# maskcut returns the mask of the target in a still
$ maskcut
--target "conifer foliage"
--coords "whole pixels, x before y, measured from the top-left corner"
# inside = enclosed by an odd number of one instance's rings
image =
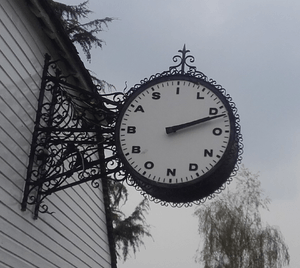
[[[198,249],[196,261],[203,263],[205,268],[280,268],[289,263],[290,259],[287,246],[280,231],[275,227],[262,224],[260,211],[263,209],[268,209],[269,198],[264,197],[258,178],[258,175],[250,173],[248,169],[242,168],[236,179],[236,190],[232,191],[228,190],[216,197],[207,204],[202,205],[196,209],[195,214],[199,220],[199,231],[200,235],[204,241],[202,249]]]
[[[126,216],[120,209],[121,205],[126,203],[128,196],[128,192],[126,188],[122,183],[118,182],[113,182],[109,181],[110,203],[110,207],[111,213],[114,232],[115,241],[117,252],[119,259],[126,260],[130,254],[131,249],[135,255],[136,252],[144,243],[142,239],[144,236],[151,237],[150,231],[150,226],[146,222],[145,214],[149,211],[150,207],[149,204],[149,200],[143,199],[136,207],[130,216]]]
[[[106,17],[102,19],[97,19],[84,23],[80,21],[88,18],[88,16],[93,12],[87,8],[88,0],[78,5],[68,5],[52,0],[50,2],[53,8],[58,15],[62,20],[65,29],[70,38],[73,43],[78,43],[81,47],[86,57],[89,62],[91,61],[91,50],[93,46],[97,47],[101,47],[104,41],[98,38],[97,35],[100,31],[103,31],[103,26],[107,27],[109,22],[114,18]]]

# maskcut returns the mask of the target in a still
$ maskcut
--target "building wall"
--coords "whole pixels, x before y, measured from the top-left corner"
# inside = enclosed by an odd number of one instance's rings
[[[19,268],[36,267],[43,268],[58,267],[62,268],[73,267],[111,267],[111,261],[103,196],[101,187],[95,189],[88,183],[77,186],[51,195],[46,201],[52,214],[39,214],[39,219],[33,220],[31,207],[25,211],[21,211],[21,203],[24,187],[32,134],[33,130],[45,53],[50,54],[54,59],[59,57],[48,36],[44,34],[37,19],[27,7],[26,1],[20,0],[0,0],[0,7],[0,267],[14,267]]]

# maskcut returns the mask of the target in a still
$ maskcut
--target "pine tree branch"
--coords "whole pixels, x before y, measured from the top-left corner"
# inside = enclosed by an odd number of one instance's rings
[[[93,46],[102,48],[104,41],[98,38],[97,35],[99,32],[103,31],[103,25],[108,27],[108,23],[112,22],[114,18],[107,17],[103,19],[98,19],[83,23],[79,20],[87,18],[92,11],[87,8],[88,0],[76,6],[68,5],[51,0],[51,4],[53,8],[56,12],[60,18],[64,27],[72,42],[80,45],[87,59],[87,61],[91,62],[91,50]]]

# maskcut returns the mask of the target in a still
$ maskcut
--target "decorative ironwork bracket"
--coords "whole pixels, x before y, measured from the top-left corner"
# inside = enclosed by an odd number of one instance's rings
[[[38,102],[38,106],[30,153],[24,192],[21,208],[24,212],[28,205],[34,205],[34,218],[38,218],[38,213],[49,213],[48,208],[43,202],[46,197],[58,191],[83,183],[91,181],[93,187],[99,187],[99,179],[108,178],[121,181],[126,179],[127,175],[122,168],[122,164],[117,160],[114,138],[114,127],[119,108],[124,100],[124,93],[117,93],[100,95],[96,86],[93,92],[88,91],[67,82],[68,77],[64,77],[57,66],[57,61],[51,61],[50,55],[46,55],[44,68]]]
[[[45,55],[45,61],[33,134],[23,198],[21,208],[24,212],[30,204],[33,208],[34,219],[38,218],[38,213],[50,213],[44,201],[46,197],[56,192],[87,182],[91,182],[92,186],[97,188],[100,184],[98,180],[109,179],[116,181],[125,181],[136,188],[143,195],[152,201],[166,206],[170,205],[174,207],[190,206],[194,204],[204,203],[206,198],[188,203],[170,203],[155,198],[144,192],[127,171],[117,154],[115,135],[115,127],[118,115],[127,97],[143,84],[157,78],[179,74],[200,78],[213,85],[226,95],[225,89],[191,65],[194,61],[194,56],[188,55],[188,51],[184,45],[183,49],[178,51],[182,54],[174,56],[173,61],[179,64],[169,67],[168,71],[156,74],[143,80],[128,90],[126,94],[119,92],[108,94],[99,94],[100,89],[96,87],[92,91],[88,91],[68,82],[69,77],[64,76],[57,66],[59,61],[52,61],[49,55]],[[236,124],[239,149],[237,165],[233,171],[232,176],[236,174],[241,158],[243,145],[240,131],[239,118],[237,114],[235,105],[230,98],[230,103],[237,118]],[[207,198],[209,199],[224,190],[225,184],[220,189]]]

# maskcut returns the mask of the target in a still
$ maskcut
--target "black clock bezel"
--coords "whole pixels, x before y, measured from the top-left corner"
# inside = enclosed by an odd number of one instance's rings
[[[116,125],[115,141],[116,140],[117,153],[124,166],[136,184],[144,191],[153,197],[167,202],[180,203],[192,202],[209,196],[217,190],[227,181],[235,167],[239,156],[239,129],[237,129],[237,121],[238,117],[234,103],[232,103],[231,98],[225,91],[226,90],[216,84],[201,77],[197,77],[186,74],[172,74],[164,76],[155,77],[140,84],[135,86],[128,92],[124,103],[119,113]],[[133,100],[142,92],[159,83],[170,81],[177,80],[191,82],[198,84],[200,84],[215,93],[227,109],[230,122],[230,135],[228,145],[222,157],[214,167],[206,173],[199,177],[191,181],[174,184],[162,183],[150,180],[139,173],[127,162],[120,145],[120,127],[121,121],[126,110]]]

